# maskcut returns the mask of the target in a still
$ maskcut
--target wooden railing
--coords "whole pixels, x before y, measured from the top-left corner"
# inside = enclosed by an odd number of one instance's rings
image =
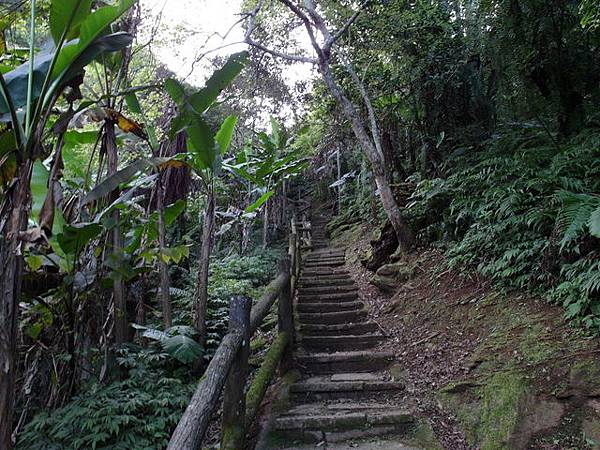
[[[278,367],[283,374],[291,366],[294,335],[293,312],[293,295],[300,269],[301,255],[301,248],[305,247],[305,239],[310,245],[310,223],[299,231],[300,227],[294,218],[289,239],[289,253],[280,263],[279,274],[268,286],[265,293],[258,303],[253,306],[250,297],[236,296],[230,300],[229,311],[229,329],[215,353],[186,410],[171,437],[167,450],[199,450],[206,432],[210,418],[217,406],[222,391],[223,403],[221,449],[228,450],[239,450],[244,448],[246,432],[255,419],[261,403]],[[278,333],[246,394],[244,394],[248,373],[249,344],[253,335],[263,322],[278,298]]]

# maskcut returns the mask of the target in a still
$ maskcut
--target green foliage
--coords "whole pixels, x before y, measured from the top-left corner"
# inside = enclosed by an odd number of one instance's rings
[[[165,448],[172,433],[192,394],[195,384],[183,379],[177,378],[164,370],[157,367],[156,358],[148,355],[142,358],[127,353],[119,360],[130,367],[129,377],[122,381],[113,382],[105,386],[94,383],[66,406],[50,413],[41,411],[28,423],[20,434],[17,449],[37,450],[58,449],[115,449],[146,450]]]
[[[555,144],[544,132],[525,128],[503,131],[490,140],[482,151],[472,149],[456,151],[463,154],[448,162],[453,171],[447,179],[422,180],[419,184],[410,206],[413,222],[419,229],[423,240],[444,240],[449,251],[450,263],[455,266],[467,265],[505,286],[532,290],[565,307],[569,318],[578,320],[600,332],[600,276],[598,260],[597,212],[600,200],[596,193],[600,191],[600,165],[597,154],[600,144],[600,133],[596,130],[590,130],[560,145]]]

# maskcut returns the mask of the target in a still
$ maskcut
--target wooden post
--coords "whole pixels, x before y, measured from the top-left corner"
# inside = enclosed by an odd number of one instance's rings
[[[251,299],[243,296],[235,296],[230,300],[229,321],[229,332],[237,332],[243,336],[242,344],[229,372],[225,386],[223,403],[221,450],[239,450],[245,448],[245,395],[244,390],[247,378],[250,334],[250,321]]]
[[[282,356],[280,368],[280,373],[283,374],[288,371],[292,364],[292,354],[294,337],[293,308],[293,293],[291,286],[292,277],[290,272],[291,268],[290,258],[288,257],[281,260],[279,268],[281,272],[290,274],[288,281],[283,286],[280,292],[278,307],[278,325],[279,333],[286,333],[290,336]]]

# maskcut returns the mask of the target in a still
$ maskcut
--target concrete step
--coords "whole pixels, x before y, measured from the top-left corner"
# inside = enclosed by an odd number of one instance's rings
[[[304,268],[301,272],[301,276],[310,277],[322,277],[344,275],[349,275],[349,273],[344,269],[340,267],[324,267],[322,268],[310,268],[308,269]]]
[[[281,415],[275,422],[275,432],[281,437],[285,437],[287,442],[291,441],[308,443],[339,442],[377,436],[394,435],[398,437],[409,434],[416,422],[416,416],[407,409],[395,408],[391,409],[387,404],[372,404],[366,409],[363,404],[356,408],[349,404],[344,408],[331,409],[326,405],[310,404],[304,405],[304,409],[291,410],[289,414]]]
[[[356,351],[342,352],[331,353],[327,352],[317,353],[300,353],[296,354],[295,359],[298,366],[306,372],[314,374],[327,374],[339,372],[368,372],[384,370],[390,366],[394,360],[394,354],[390,352]]]
[[[314,313],[327,312],[348,311],[359,310],[364,308],[364,303],[359,301],[352,301],[348,302],[335,302],[331,303],[315,302],[310,303],[302,302],[297,305],[297,311],[300,313]]]
[[[364,350],[376,347],[379,344],[385,339],[383,335],[376,333],[371,334],[327,336],[302,336],[297,343],[307,350],[314,351],[339,351]]]
[[[290,386],[290,392],[293,400],[303,402],[303,403],[317,401],[339,399],[353,399],[370,398],[377,396],[386,395],[403,391],[406,388],[402,382],[394,381],[390,380],[389,374],[381,372],[379,373],[339,373],[334,375],[324,376],[317,376],[295,383]]]
[[[367,315],[367,311],[364,308],[363,310],[317,313],[298,313],[298,319],[301,324],[331,324],[354,323],[366,321]]]
[[[345,265],[345,260],[340,258],[336,260],[321,260],[313,262],[307,262],[303,264],[303,267],[307,269],[314,269],[332,267],[337,267]]]
[[[328,294],[316,295],[298,295],[298,304],[309,303],[335,303],[352,302],[358,299],[358,292],[343,292],[341,293]]]
[[[298,289],[298,293],[300,296],[319,295],[333,294],[338,293],[357,292],[357,287],[353,283],[352,285],[332,286],[324,286],[306,287],[302,287]]]
[[[299,284],[299,288],[306,287],[333,286],[354,286],[354,280],[347,276],[336,278],[331,277],[325,278],[320,278],[316,277],[310,278],[301,278]]]
[[[308,324],[302,325],[299,331],[301,336],[327,336],[354,335],[378,332],[380,327],[374,322],[361,322],[363,323],[349,324],[328,325]]]

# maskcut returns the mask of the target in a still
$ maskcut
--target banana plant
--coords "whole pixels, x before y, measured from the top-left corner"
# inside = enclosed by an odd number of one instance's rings
[[[308,160],[299,150],[290,150],[293,139],[287,133],[282,125],[275,119],[271,117],[271,133],[261,132],[257,133],[257,145],[248,144],[233,158],[225,162],[225,168],[236,175],[246,184],[248,197],[255,197],[254,201],[246,207],[240,219],[253,215],[257,211],[262,210],[263,218],[263,248],[267,247],[269,240],[269,201],[280,187],[285,192],[285,184],[289,178],[296,176],[307,168]]]
[[[206,199],[206,205],[202,220],[202,235],[195,302],[194,326],[198,331],[198,341],[203,347],[206,340],[206,318],[208,295],[209,262],[214,240],[216,214],[215,181],[222,172],[223,157],[229,148],[238,118],[232,115],[226,118],[215,133],[205,117],[205,113],[214,105],[222,91],[231,84],[243,69],[248,59],[247,51],[231,55],[226,63],[207,80],[205,87],[189,95],[181,84],[172,79],[166,81],[165,86],[171,98],[179,107],[179,115],[172,121],[170,133],[172,138],[180,132],[186,131],[188,152],[182,155],[186,158],[184,162],[188,164],[201,183],[203,193]]]
[[[0,74],[0,122],[7,124],[0,136],[0,170],[4,184],[0,189],[0,297],[0,366],[4,369],[0,378],[0,448],[10,449],[13,445],[11,437],[12,428],[14,383],[15,379],[18,300],[20,294],[25,232],[30,215],[31,181],[35,162],[48,156],[44,140],[46,127],[61,96],[77,98],[84,68],[96,58],[106,53],[121,50],[132,43],[132,36],[124,32],[110,33],[110,25],[133,5],[134,0],[120,0],[117,4],[92,10],[92,0],[53,0],[50,7],[50,29],[56,48],[47,52],[36,52],[36,32],[37,0],[30,0],[30,26],[28,62],[7,73]]]

